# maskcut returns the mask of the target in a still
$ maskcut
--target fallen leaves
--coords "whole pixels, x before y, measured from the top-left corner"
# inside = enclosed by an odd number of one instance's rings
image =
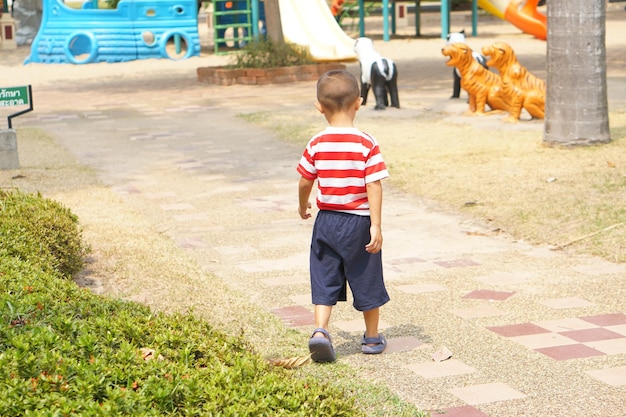
[[[143,360],[147,361],[155,359],[160,360],[164,360],[163,356],[159,354],[157,357],[156,352],[154,349],[146,348],[140,348],[139,350],[141,356]]]
[[[453,354],[452,353],[446,346],[442,345],[437,351],[432,354],[432,359],[437,362],[441,362],[451,358]]]
[[[268,360],[272,365],[282,367],[286,369],[293,369],[301,367],[311,362],[310,354],[306,356],[298,356],[289,358],[279,359],[270,359]]]

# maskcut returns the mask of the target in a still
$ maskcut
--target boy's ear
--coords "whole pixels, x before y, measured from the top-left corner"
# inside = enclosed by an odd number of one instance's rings
[[[315,102],[315,106],[318,111],[323,114],[324,114],[324,109],[322,105],[319,101],[316,100]]]
[[[361,96],[359,96],[357,100],[355,102],[355,110],[359,110],[360,106],[361,106],[363,101],[363,97]]]

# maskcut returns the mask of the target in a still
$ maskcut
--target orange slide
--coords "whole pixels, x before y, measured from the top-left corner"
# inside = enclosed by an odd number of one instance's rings
[[[539,39],[546,40],[547,34],[547,20],[545,15],[537,10],[538,0],[478,0],[479,7],[492,14],[508,21],[524,32],[533,35]]]
[[[346,0],[333,0],[331,4],[331,12],[333,16],[337,17],[341,12],[343,8],[343,4]]]

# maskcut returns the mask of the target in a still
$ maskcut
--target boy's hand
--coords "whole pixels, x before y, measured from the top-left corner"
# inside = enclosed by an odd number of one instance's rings
[[[375,254],[379,252],[382,247],[383,240],[381,228],[374,225],[370,227],[370,232],[371,238],[369,243],[365,246],[365,250],[369,253]]]
[[[298,211],[299,214],[301,218],[306,220],[307,219],[311,217],[311,214],[307,211],[312,207],[310,202],[308,202],[306,207],[299,206]]]
[[[311,217],[311,215],[308,210],[311,209],[312,206],[309,200],[314,183],[314,180],[307,179],[301,176],[299,183],[298,189],[299,205],[298,212],[301,218],[306,220]]]

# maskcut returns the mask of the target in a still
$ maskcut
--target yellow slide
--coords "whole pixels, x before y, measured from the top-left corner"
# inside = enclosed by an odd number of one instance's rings
[[[353,49],[355,40],[349,37],[341,28],[332,14],[326,0],[279,0],[282,29],[285,40],[296,44],[309,47],[312,57],[318,61],[327,61],[350,60],[358,58]]]
[[[540,39],[545,40],[547,36],[547,28],[546,26],[547,20],[545,15],[537,11],[537,5],[539,0],[478,0],[478,6],[489,13],[508,21],[524,32],[532,35]]]

